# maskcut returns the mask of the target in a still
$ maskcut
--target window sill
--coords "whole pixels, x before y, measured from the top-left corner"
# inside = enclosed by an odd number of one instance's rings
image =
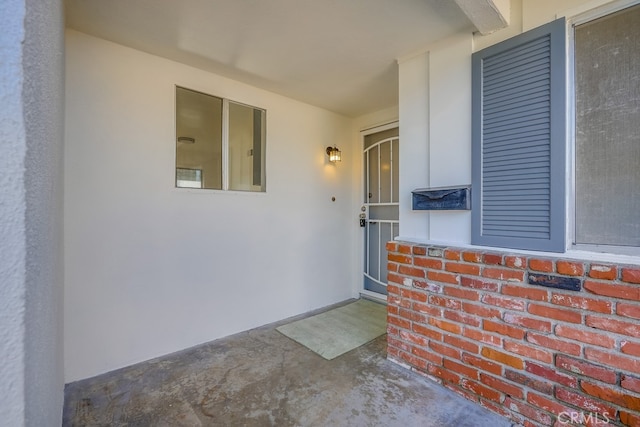
[[[211,195],[250,196],[263,196],[267,194],[267,192],[247,191],[233,190],[229,190],[209,189],[181,187],[173,187],[171,191],[182,193],[194,194]]]

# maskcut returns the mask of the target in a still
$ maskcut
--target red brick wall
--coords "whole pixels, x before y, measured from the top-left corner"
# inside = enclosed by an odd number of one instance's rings
[[[388,358],[409,367],[463,396],[526,426],[597,425],[640,426],[640,267],[501,253],[390,242],[388,246]]]

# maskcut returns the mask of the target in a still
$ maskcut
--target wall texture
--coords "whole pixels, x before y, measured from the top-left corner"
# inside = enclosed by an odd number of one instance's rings
[[[399,123],[400,148],[399,159],[400,170],[399,183],[399,235],[405,238],[426,238],[429,234],[429,222],[425,220],[424,212],[416,212],[411,210],[411,190],[430,186],[429,177],[430,151],[429,129],[430,125],[429,115],[430,111],[429,96],[429,72],[430,60],[428,52],[399,60],[399,115],[401,119]]]
[[[389,252],[388,357],[424,375],[463,396],[524,425],[541,426],[576,424],[639,426],[640,420],[640,267],[557,258],[544,258],[511,253],[392,242],[387,245]]]
[[[3,31],[0,41],[0,100],[2,104],[0,111],[0,187],[3,193],[0,208],[0,240],[2,247],[0,262],[0,340],[0,417],[3,425],[54,426],[61,423],[63,398],[62,313],[63,262],[62,257],[62,213],[63,71],[62,3],[58,1],[9,1],[0,4],[0,21]]]
[[[357,216],[352,215],[350,158],[353,127],[351,119],[187,66],[69,30],[66,40],[65,252],[65,381],[74,381],[344,300],[356,296],[351,238]],[[175,146],[174,113],[175,84],[267,110],[266,194],[174,189]],[[335,144],[343,150],[343,163],[328,164],[325,147]]]
[[[63,371],[63,159],[64,91],[64,28],[63,3],[57,0],[28,0],[26,4],[25,32],[23,69],[24,73],[23,102],[27,146],[24,177],[26,194],[26,301],[25,318],[26,338],[25,342],[26,414],[27,426],[59,425],[62,415],[64,378]]]
[[[0,186],[2,190],[2,203],[0,203],[0,242],[2,242],[2,256],[0,256],[0,275],[2,282],[0,289],[0,360],[0,417],[7,425],[22,425],[24,421],[25,402],[24,355],[24,345],[25,275],[26,246],[25,237],[25,188],[23,178],[26,147],[26,136],[23,113],[22,91],[23,79],[22,62],[23,58],[22,43],[25,31],[23,21],[26,14],[24,0],[10,0],[0,3],[0,23],[3,29],[0,39],[0,127]]]

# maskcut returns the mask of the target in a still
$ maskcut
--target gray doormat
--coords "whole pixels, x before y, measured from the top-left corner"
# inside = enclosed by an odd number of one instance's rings
[[[324,358],[330,360],[362,345],[378,337],[386,332],[386,305],[362,299],[357,301],[328,311],[320,314],[290,323],[276,328],[279,332],[310,349]]]

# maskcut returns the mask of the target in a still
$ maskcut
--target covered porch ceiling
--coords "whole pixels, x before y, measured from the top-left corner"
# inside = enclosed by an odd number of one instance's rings
[[[431,43],[460,31],[490,31],[501,26],[502,0],[181,0],[65,0],[67,27],[146,52],[199,68],[348,116],[354,117],[397,105],[398,87],[397,58],[422,50]]]

